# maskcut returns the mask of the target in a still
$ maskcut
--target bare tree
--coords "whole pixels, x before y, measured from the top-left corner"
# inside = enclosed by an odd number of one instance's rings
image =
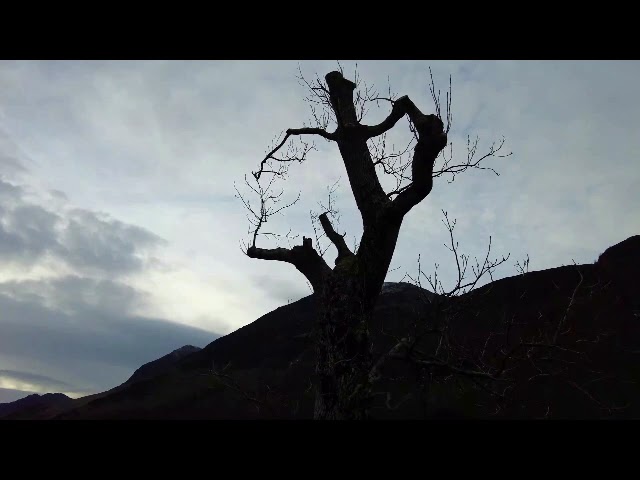
[[[468,158],[458,164],[445,154],[452,120],[450,82],[444,113],[432,79],[430,87],[436,114],[424,114],[408,96],[380,96],[369,86],[346,79],[341,71],[332,71],[322,80],[317,77],[310,82],[300,74],[300,83],[308,88],[308,97],[315,125],[286,130],[285,135],[274,143],[246,184],[259,199],[259,205],[254,205],[237,191],[249,212],[251,224],[251,239],[245,250],[250,258],[287,262],[296,267],[308,280],[317,299],[318,313],[315,332],[317,385],[314,417],[318,419],[365,419],[371,404],[375,365],[369,331],[373,310],[389,268],[404,217],[432,191],[434,178],[448,176],[452,182],[456,175],[471,169],[485,169],[483,161],[490,157],[500,157],[504,142],[492,146],[484,156],[476,155],[478,142],[468,142]],[[275,232],[265,232],[264,227],[270,217],[297,201],[286,203],[281,200],[282,191],[274,191],[275,181],[285,179],[290,164],[303,162],[316,146],[306,138],[319,138],[336,145],[342,158],[352,192],[363,222],[363,233],[356,249],[350,249],[343,234],[336,231],[330,219],[336,216],[331,202],[323,213],[311,215],[338,252],[333,268],[323,258],[324,251],[315,249],[311,238],[303,237],[302,244],[287,248],[259,248],[256,241],[262,236],[276,237]],[[407,147],[396,152],[387,152],[386,134],[406,116],[413,137]],[[369,107],[381,103],[391,104],[391,110],[385,120],[375,126],[362,123]],[[393,176],[398,184],[391,192],[384,191],[377,172]],[[330,125],[336,126],[332,132],[327,129]],[[301,141],[294,147],[294,139]],[[436,166],[439,156],[443,161]]]

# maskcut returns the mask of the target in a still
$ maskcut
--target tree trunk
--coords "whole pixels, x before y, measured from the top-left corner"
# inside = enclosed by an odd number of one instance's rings
[[[365,296],[365,289],[359,280],[360,276],[357,271],[357,260],[352,258],[350,264],[331,273],[326,280],[319,296],[316,332],[317,363],[316,368],[318,379],[314,419],[357,420],[367,418],[371,397],[371,389],[368,376],[371,365],[371,344],[368,330],[372,313],[371,303]]]
[[[391,260],[400,229],[401,219],[388,218],[380,213],[379,221],[366,228],[358,254],[341,259],[330,273],[325,276],[320,290],[316,292],[318,299],[318,315],[316,329],[316,349],[317,358],[316,371],[318,379],[314,417],[318,419],[367,419],[372,398],[370,373],[372,366],[372,343],[369,333],[373,312]]]

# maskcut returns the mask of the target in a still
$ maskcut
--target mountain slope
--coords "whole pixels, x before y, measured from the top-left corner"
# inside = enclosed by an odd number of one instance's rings
[[[61,393],[48,393],[43,395],[33,394],[13,402],[0,404],[0,418],[12,419],[31,418],[29,419],[45,418],[49,418],[57,414],[61,411],[72,406],[74,400]]]
[[[634,274],[640,269],[640,236],[634,236],[606,250],[595,264],[560,267],[501,279],[456,299],[452,306],[465,314],[450,316],[447,333],[460,352],[487,365],[506,364],[507,374],[489,388],[481,388],[471,379],[447,374],[428,383],[417,381],[424,372],[401,360],[390,361],[383,369],[383,380],[376,384],[377,398],[371,412],[374,418],[431,418],[441,416],[471,418],[640,418],[640,360],[637,346],[640,342],[640,321],[638,315],[639,286]],[[154,370],[103,394],[83,399],[56,418],[311,418],[313,410],[314,349],[312,336],[315,308],[313,295],[270,312],[254,322],[177,360],[171,368]],[[412,335],[428,316],[434,295],[410,284],[387,284],[376,306],[371,331],[376,355],[388,350],[396,337]],[[427,338],[419,348],[433,352],[439,347]]]
[[[190,354],[197,352],[202,349],[190,345],[186,345],[158,359],[145,364],[136,370],[133,374],[124,384],[129,384],[148,379],[167,372],[179,361]]]
[[[39,419],[52,418],[74,408],[79,408],[88,403],[109,395],[113,395],[132,385],[169,372],[181,360],[193,353],[198,352],[200,348],[189,345],[185,345],[160,358],[145,364],[138,368],[128,380],[122,384],[107,391],[76,399],[72,399],[60,393],[40,395],[34,394],[13,402],[0,404],[0,419],[20,419],[24,418]]]

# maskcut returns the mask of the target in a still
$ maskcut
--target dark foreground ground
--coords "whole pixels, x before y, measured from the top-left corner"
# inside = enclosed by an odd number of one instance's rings
[[[640,236],[634,236],[608,249],[594,264],[561,267],[498,280],[456,300],[455,310],[463,313],[450,318],[448,332],[458,354],[451,363],[459,368],[485,366],[487,371],[500,371],[500,377],[490,382],[439,371],[434,375],[400,359],[386,364],[371,414],[375,418],[640,418],[640,282],[636,279],[640,268]],[[61,394],[35,395],[0,406],[0,419],[22,419],[227,418],[312,418],[314,356],[312,334],[315,307],[312,295],[269,313],[250,324],[201,348],[186,346],[138,369],[127,382],[106,392],[74,400]],[[372,329],[375,353],[385,352],[393,343],[393,338],[414,334],[429,316],[433,294],[405,283],[386,285],[378,303]],[[420,348],[434,351],[438,347],[427,340]],[[549,341],[557,331],[556,342]]]

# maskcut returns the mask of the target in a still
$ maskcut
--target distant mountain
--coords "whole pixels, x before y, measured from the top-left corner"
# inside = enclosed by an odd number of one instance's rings
[[[48,393],[43,395],[33,394],[13,402],[0,404],[0,418],[47,418],[72,405],[73,399],[61,393]]]
[[[634,236],[607,249],[594,264],[566,266],[500,279],[456,299],[451,308],[462,308],[465,314],[450,317],[447,333],[464,354],[494,364],[505,358],[521,358],[509,368],[508,383],[498,383],[499,391],[480,387],[470,380],[449,375],[428,385],[416,380],[424,373],[402,360],[391,361],[384,369],[383,379],[376,385],[377,397],[372,409],[373,418],[640,418],[640,315],[639,306],[640,236]],[[127,382],[107,392],[81,399],[55,417],[60,419],[137,418],[311,418],[313,410],[314,345],[312,336],[315,314],[315,299],[312,295],[275,310],[202,348],[165,356],[138,369]],[[398,337],[413,334],[432,308],[433,293],[407,283],[386,283],[376,306],[371,329],[375,356],[387,350]],[[427,351],[438,348],[427,340],[420,347]],[[500,393],[509,391],[509,401]],[[555,336],[558,342],[547,341]]]
[[[0,388],[0,405],[4,403],[9,403],[24,398],[29,395],[36,393],[37,392],[22,390],[18,390],[7,388]]]
[[[185,345],[160,358],[145,364],[136,370],[133,374],[125,383],[106,392],[96,394],[74,400],[61,393],[50,393],[42,395],[34,394],[10,403],[0,403],[0,419],[36,418],[41,419],[52,418],[70,409],[75,408],[108,395],[114,394],[127,386],[167,373],[181,360],[187,356],[200,350],[197,346]]]

